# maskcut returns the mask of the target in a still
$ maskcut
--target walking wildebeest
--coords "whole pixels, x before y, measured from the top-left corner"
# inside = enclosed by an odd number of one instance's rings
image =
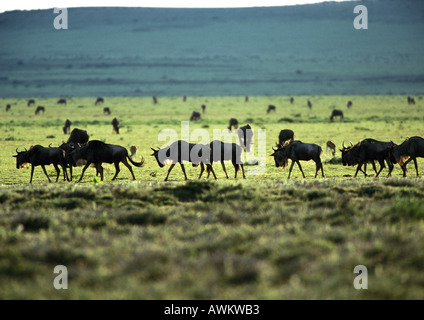
[[[330,151],[332,154],[334,158],[336,151],[336,147],[335,143],[331,141],[327,141],[326,146],[326,152]]]
[[[234,127],[234,129],[238,129],[238,120],[235,118],[230,118],[229,122],[229,126],[228,128],[231,133],[232,127]]]
[[[184,174],[185,180],[188,180],[183,162],[183,161],[187,161],[192,163],[194,168],[200,164],[201,170],[199,177],[199,180],[204,170],[204,164],[206,164],[207,168],[211,171],[216,179],[216,176],[211,165],[210,160],[210,146],[208,145],[188,143],[188,142],[181,140],[177,140],[170,145],[161,149],[156,150],[152,148],[153,152],[150,156],[154,156],[158,164],[162,169],[166,164],[170,164],[165,180],[167,181],[170,173],[176,164],[179,163]]]
[[[88,142],[89,138],[89,135],[86,130],[78,129],[79,128],[74,128],[71,132],[70,136],[67,141],[67,143],[71,143],[72,142],[77,144],[82,145]]]
[[[205,113],[206,105],[202,104],[204,105],[201,106],[203,114]]]
[[[193,111],[191,117],[190,116],[190,121],[195,121],[200,119],[201,118],[201,114],[199,112],[195,111]]]
[[[208,172],[207,178],[209,178],[210,173],[210,169],[214,162],[221,162],[222,167],[225,173],[227,179],[229,178],[225,166],[224,161],[231,161],[235,169],[235,178],[237,178],[237,173],[241,168],[244,179],[245,175],[243,163],[241,159],[242,148],[235,143],[225,143],[218,140],[214,140],[209,144],[210,152],[210,156],[209,160],[210,162],[210,167],[207,168],[207,174]]]
[[[7,104],[6,107],[6,112],[7,112],[11,109],[11,105],[9,104]]]
[[[330,117],[330,120],[333,121],[335,117],[340,117],[341,120],[344,120],[344,116],[343,111],[338,109],[334,109],[334,111],[333,109]]]
[[[273,111],[275,112],[276,111],[276,107],[273,105],[269,105],[267,111],[267,113],[269,113]]]
[[[289,129],[282,129],[279,134],[278,142],[277,147],[283,147],[286,142],[289,142],[294,140],[294,131]]]
[[[98,97],[95,102],[95,105],[103,104],[104,102],[104,98],[100,97]]]
[[[342,148],[343,149],[340,149],[342,156],[342,162],[343,166],[353,166],[357,165],[360,161],[359,153],[357,148],[363,141],[367,141],[368,139],[364,139],[364,140],[359,141],[358,143],[354,145],[350,142],[350,146],[346,147],[343,141]],[[367,172],[366,174],[366,169],[367,163],[371,163],[374,171],[377,175],[378,172],[376,168],[374,160],[370,160],[370,161],[364,163],[364,169],[360,168],[358,169],[366,176],[368,176]],[[369,139],[370,141],[376,141],[373,139]]]
[[[418,169],[417,161],[416,157],[424,157],[424,139],[418,136],[414,136],[404,140],[400,145],[393,146],[390,152],[390,158],[393,163],[398,163],[401,167],[403,171],[403,175],[405,178],[407,174],[407,170],[406,166],[410,161],[414,161],[416,172],[417,177],[419,176]]]
[[[304,173],[299,161],[301,160],[306,161],[313,160],[316,164],[316,168],[315,179],[317,176],[320,169],[322,173],[322,177],[324,177],[323,167],[320,156],[322,152],[322,149],[319,145],[301,142],[297,140],[291,142],[283,147],[275,149],[273,147],[274,153],[270,155],[274,157],[276,167],[280,167],[284,168],[288,165],[288,160],[291,159],[292,161],[289,172],[288,179],[290,179],[291,172],[295,162],[298,166],[304,178],[305,178]]]
[[[67,103],[66,99],[62,98],[58,100],[57,103],[58,104],[62,104],[67,105]]]
[[[45,113],[43,112],[45,112],[45,107],[43,106],[38,106],[35,111],[35,113],[36,115],[40,113],[41,112]]]
[[[111,113],[111,111],[109,107],[105,107],[103,110],[103,114],[110,115]]]
[[[70,132],[70,127],[72,123],[71,120],[67,119],[66,120],[64,126],[62,129],[63,129],[64,134],[69,134]]]
[[[311,108],[312,110],[312,104],[310,100],[309,101],[308,99],[307,104],[310,110]]]
[[[128,168],[132,176],[133,180],[136,180],[131,166],[127,160],[129,160],[135,167],[142,167],[144,164],[144,158],[142,157],[140,162],[135,162],[130,158],[127,150],[124,146],[108,144],[98,140],[91,140],[85,145],[77,149],[66,155],[66,162],[75,167],[79,160],[85,160],[86,164],[82,170],[81,176],[78,182],[81,181],[86,170],[91,164],[94,164],[96,168],[100,173],[101,181],[103,181],[103,168],[100,164],[105,163],[114,164],[116,169],[115,174],[111,181],[115,180],[120,171],[119,164],[121,162]]]
[[[28,99],[27,105],[28,107],[35,104],[35,100],[34,99],[30,99],[29,101]]]
[[[119,122],[117,118],[115,117],[112,121],[113,128],[113,132],[117,134],[119,134]]]
[[[250,152],[250,147],[253,142],[252,141],[253,135],[253,131],[251,128],[250,124],[247,124],[247,125],[240,127],[237,132],[239,138],[240,144],[244,149],[245,151]]]
[[[347,108],[353,107],[351,106],[353,105],[352,101],[349,100],[347,103]]]
[[[154,96],[152,97],[154,104],[157,104],[158,101],[156,96]]]
[[[12,156],[17,158],[16,167],[18,169],[31,165],[31,170],[30,183],[32,183],[34,170],[35,166],[41,166],[49,182],[51,182],[51,180],[47,173],[45,166],[52,164],[56,170],[57,174],[56,181],[57,182],[59,178],[60,172],[59,166],[63,167],[64,180],[67,180],[66,163],[63,154],[62,149],[58,148],[48,147],[44,147],[40,145],[36,145],[27,150],[19,152],[16,148],[17,155]]]

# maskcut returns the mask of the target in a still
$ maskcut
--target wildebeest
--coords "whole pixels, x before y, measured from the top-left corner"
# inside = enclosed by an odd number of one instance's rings
[[[294,102],[294,98],[292,96],[290,99],[290,103],[293,104]]]
[[[179,163],[184,174],[185,180],[188,180],[183,162],[184,161],[191,162],[194,167],[198,166],[200,163],[201,169],[199,180],[204,170],[204,164],[206,164],[208,170],[212,172],[216,180],[216,176],[211,165],[210,160],[210,148],[209,144],[197,144],[189,143],[185,141],[181,140],[177,140],[170,145],[161,149],[155,149],[151,148],[153,152],[150,156],[154,156],[158,164],[161,168],[168,164],[170,164],[165,180],[167,181],[170,173],[175,165]]]
[[[69,134],[70,132],[70,127],[72,123],[73,122],[69,119],[66,119],[64,126],[62,129],[63,129],[64,134]]]
[[[201,106],[203,114],[205,113],[206,105],[204,104]]]
[[[34,99],[30,99],[27,101],[27,105],[28,107],[35,104],[35,100]]]
[[[249,97],[247,96],[245,96],[245,102],[248,102],[249,101]]]
[[[250,147],[253,142],[252,140],[253,136],[253,131],[249,123],[247,125],[240,127],[237,132],[239,138],[240,144],[244,149],[245,151],[250,152]]]
[[[276,107],[273,105],[269,105],[267,111],[267,113],[269,113],[273,111],[275,112],[276,111]]]
[[[64,142],[58,147],[63,151],[65,160],[66,168],[69,168],[68,181],[72,181],[72,164],[67,162],[66,155],[77,149],[81,147],[79,144],[72,142]]]
[[[103,110],[103,114],[110,115],[111,113],[111,111],[109,107],[105,107]]]
[[[234,129],[238,129],[238,120],[235,118],[230,118],[229,122],[229,126],[228,128],[231,133],[231,131],[234,126]]]
[[[343,166],[353,166],[357,165],[360,161],[359,153],[357,149],[359,145],[365,141],[369,140],[365,139],[360,141],[356,144],[354,146],[352,142],[350,142],[350,146],[346,147],[343,141],[342,148],[341,150],[340,148],[342,161]],[[360,170],[366,176],[368,176],[367,172],[366,174],[366,169],[367,163],[371,163],[374,171],[377,175],[377,171],[374,160],[370,160],[364,163],[364,168],[359,168],[359,172]],[[376,140],[372,139],[369,139],[371,142]]]
[[[310,110],[311,108],[312,110],[312,104],[310,100],[309,101],[308,99],[307,104]]]
[[[113,128],[113,132],[116,132],[114,133],[119,134],[119,122],[117,118],[115,117],[112,121]]]
[[[58,104],[62,104],[67,105],[67,100],[64,98],[62,98],[58,100],[57,103]]]
[[[89,135],[87,131],[82,129],[74,128],[71,132],[70,136],[67,141],[67,143],[75,143],[81,145],[82,145],[88,142],[89,138]]]
[[[195,111],[193,111],[191,117],[190,116],[190,121],[195,121],[200,119],[201,118],[201,114],[199,112]]]
[[[347,103],[347,108],[353,107],[351,106],[353,105],[352,101],[349,100]]]
[[[411,161],[414,161],[416,172],[417,177],[419,176],[418,169],[417,161],[416,157],[424,157],[424,139],[418,136],[414,136],[404,140],[400,145],[395,146],[394,145],[390,151],[390,158],[393,163],[398,163],[401,167],[403,171],[403,176],[406,177],[407,173],[406,165]]]
[[[98,140],[91,140],[85,145],[77,149],[66,155],[66,162],[75,167],[79,160],[85,160],[86,164],[82,170],[81,176],[78,182],[81,181],[86,170],[91,164],[94,164],[96,168],[100,173],[101,181],[103,181],[103,170],[102,163],[115,164],[115,174],[111,181],[115,180],[120,171],[119,164],[121,162],[128,168],[132,176],[133,180],[136,180],[131,166],[127,160],[129,160],[135,167],[142,167],[144,164],[144,158],[142,157],[140,162],[135,162],[130,158],[127,150],[125,147],[118,145],[108,144]]]
[[[183,102],[186,102],[187,98],[185,95],[183,98]]]
[[[95,102],[95,105],[103,104],[104,102],[104,98],[100,97],[98,97]]]
[[[332,154],[334,158],[336,151],[336,146],[334,142],[329,140],[328,142],[327,140],[326,147],[326,152],[330,151]]]
[[[283,147],[286,142],[289,142],[294,140],[294,131],[290,129],[282,129],[279,134],[277,147]]]
[[[214,140],[209,144],[210,148],[210,157],[209,159],[210,163],[210,167],[207,168],[208,177],[209,179],[210,169],[214,162],[221,162],[222,167],[225,173],[227,180],[229,177],[226,170],[224,161],[231,161],[234,167],[235,171],[235,178],[237,178],[237,173],[240,169],[242,170],[243,178],[245,178],[244,166],[241,159],[242,149],[240,146],[235,143],[225,143],[218,140]]]
[[[154,104],[157,104],[158,101],[156,96],[154,96],[152,97]]]
[[[30,183],[32,183],[34,170],[35,166],[41,166],[49,182],[51,182],[51,180],[47,173],[45,166],[48,165],[53,165],[56,170],[57,174],[56,181],[57,182],[59,178],[60,172],[59,166],[63,167],[64,180],[67,180],[66,163],[62,150],[62,149],[54,147],[44,147],[40,145],[36,145],[27,150],[19,152],[16,148],[16,152],[17,154],[13,156],[17,158],[16,167],[18,169],[31,165],[31,170]]]
[[[38,106],[35,111],[35,113],[36,115],[40,113],[41,112],[45,113],[43,112],[45,112],[45,107],[43,106]]]
[[[408,104],[415,104],[415,99],[409,96],[407,98]]]
[[[7,112],[11,109],[11,105],[9,104],[7,104],[6,107],[6,112]]]
[[[274,153],[270,155],[274,157],[276,167],[280,167],[284,168],[288,165],[288,160],[291,159],[292,161],[289,172],[288,179],[290,179],[291,172],[295,162],[298,166],[304,178],[305,176],[302,168],[299,161],[306,161],[313,160],[316,164],[316,168],[315,179],[321,169],[322,177],[324,177],[323,167],[320,156],[322,152],[322,148],[318,145],[309,143],[304,143],[298,140],[296,140],[291,142],[283,147],[277,149],[273,149]]]
[[[334,111],[333,109],[330,117],[330,120],[333,121],[335,117],[339,117],[342,120],[344,120],[344,116],[343,111],[338,109],[334,109]]]

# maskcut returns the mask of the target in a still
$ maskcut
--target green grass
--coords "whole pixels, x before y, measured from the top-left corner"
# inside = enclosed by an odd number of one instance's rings
[[[159,98],[159,103],[154,105],[151,98],[106,98],[103,106],[94,106],[95,98],[72,98],[66,107],[56,105],[57,99],[37,99],[36,104],[47,107],[44,115],[34,116],[35,107],[26,107],[26,99],[1,99],[2,105],[13,104],[10,112],[1,111],[0,191],[0,299],[418,299],[424,299],[424,210],[424,181],[416,176],[412,163],[408,166],[410,173],[406,179],[397,165],[392,178],[386,178],[384,169],[380,178],[358,176],[353,178],[356,169],[340,164],[340,151],[333,157],[325,151],[325,142],[332,139],[337,146],[369,137],[400,144],[407,136],[422,135],[422,100],[412,107],[407,105],[405,96],[295,96],[295,104],[290,106],[289,97],[251,97],[246,104],[243,97],[189,97],[185,104],[180,97]],[[182,120],[188,120],[193,110],[199,110],[206,103],[206,112],[200,121],[190,123],[190,133],[197,129],[207,130],[212,138],[214,129],[225,129],[231,116],[238,118],[241,125],[248,122],[256,129],[266,128],[266,171],[260,175],[248,174],[257,166],[246,166],[247,179],[235,178],[232,164],[226,165],[230,178],[226,179],[219,162],[213,166],[219,180],[197,179],[199,168],[185,166],[190,181],[185,182],[180,167],[175,167],[168,182],[164,182],[167,168],[159,168],[151,154],[150,147],[158,147],[171,141],[158,141],[159,131],[172,128],[180,135]],[[129,171],[122,165],[117,181],[110,181],[114,173],[113,165],[104,164],[105,182],[94,182],[95,168],[89,168],[81,183],[59,181],[49,184],[40,167],[35,168],[33,184],[29,184],[29,170],[15,168],[15,148],[22,150],[36,144],[56,146],[68,138],[61,129],[67,117],[73,121],[72,127],[87,129],[91,138],[125,146],[137,145],[136,161],[143,156],[147,162],[143,168],[133,168],[137,181],[132,181]],[[314,179],[315,167],[313,162],[301,162],[307,179],[294,167],[291,179],[287,181],[288,169],[276,168],[270,154],[282,128],[294,129],[296,139],[322,145],[325,177]],[[55,265],[65,265],[69,271],[68,290],[56,290],[53,285]],[[365,265],[368,270],[368,290],[356,290],[353,286],[356,265]],[[330,122],[329,117],[334,106],[345,111],[345,122]],[[111,122],[116,115],[123,127],[119,135],[113,134]],[[277,105],[276,113],[266,114],[268,104]],[[112,109],[109,117],[101,113],[104,105]],[[47,167],[50,178],[55,181],[54,167]],[[419,171],[423,174],[424,160],[418,159]],[[314,103],[311,111],[305,106],[308,98]],[[348,100],[354,101],[351,110],[345,107]],[[82,169],[75,168],[76,180]]]

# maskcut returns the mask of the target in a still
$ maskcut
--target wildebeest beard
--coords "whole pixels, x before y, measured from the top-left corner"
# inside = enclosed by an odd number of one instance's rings
[[[286,150],[282,149],[278,149],[274,154],[275,159],[276,167],[280,167],[285,168],[288,164],[289,160],[288,156],[287,158]]]

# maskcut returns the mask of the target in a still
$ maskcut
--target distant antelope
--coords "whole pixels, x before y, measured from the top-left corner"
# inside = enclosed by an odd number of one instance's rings
[[[132,159],[137,152],[137,147],[133,145],[130,147],[130,153],[132,153],[128,156]]]
[[[326,152],[330,151],[332,154],[334,158],[336,150],[336,145],[331,141],[327,141],[326,146]]]

